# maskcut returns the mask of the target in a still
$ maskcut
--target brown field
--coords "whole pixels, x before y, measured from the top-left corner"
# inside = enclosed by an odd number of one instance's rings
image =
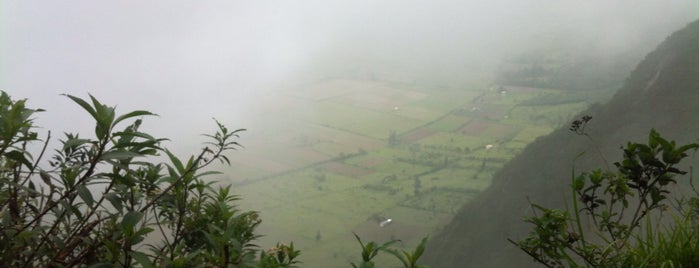
[[[484,105],[480,107],[482,111],[478,111],[485,116],[485,118],[492,120],[498,120],[503,119],[508,113],[509,106],[499,105]]]
[[[466,135],[475,136],[479,136],[489,127],[490,123],[482,121],[483,120],[473,120],[457,131],[460,133]]]

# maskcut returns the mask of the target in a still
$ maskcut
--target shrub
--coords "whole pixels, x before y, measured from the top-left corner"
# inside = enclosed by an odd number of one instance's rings
[[[273,256],[263,253],[252,242],[259,236],[254,231],[261,221],[255,211],[241,211],[233,204],[237,197],[231,193],[230,186],[221,187],[201,178],[217,173],[203,170],[213,162],[229,163],[225,153],[239,146],[235,140],[242,129],[231,131],[217,121],[218,128],[198,155],[182,160],[161,145],[164,139],[156,138],[139,130],[142,123],[141,117],[155,115],[150,112],[141,110],[119,115],[114,108],[103,104],[90,95],[91,103],[74,96],[66,95],[91,115],[95,124],[94,138],[87,138],[67,132],[45,168],[39,165],[45,157],[51,133],[42,141],[35,129],[32,116],[43,110],[25,108],[25,100],[13,101],[4,91],[0,96],[0,262],[11,267],[142,266],[189,267],[194,265],[223,267],[232,265],[240,267],[257,265],[256,254],[261,253],[262,267],[286,267],[295,264],[298,253],[292,246],[278,245],[282,250]],[[30,144],[43,142],[43,149],[37,156],[27,149]],[[166,156],[167,162],[156,162],[159,156]]]
[[[647,144],[629,142],[623,150],[623,160],[614,164],[616,171],[604,171],[600,169],[575,175],[574,169],[571,187],[573,191],[573,208],[564,210],[551,209],[532,203],[535,214],[524,221],[534,225],[528,237],[517,242],[509,240],[546,267],[699,267],[699,230],[697,226],[697,195],[688,199],[678,198],[671,202],[669,186],[676,183],[676,176],[687,174],[676,166],[688,156],[687,152],[699,148],[697,142],[678,147],[674,141],[665,140],[656,130],[651,130]],[[584,126],[591,118],[587,116],[574,122],[570,130],[585,136]],[[662,218],[670,213],[673,217],[669,224],[664,224]],[[585,217],[592,223],[592,227],[584,227],[582,223]]]

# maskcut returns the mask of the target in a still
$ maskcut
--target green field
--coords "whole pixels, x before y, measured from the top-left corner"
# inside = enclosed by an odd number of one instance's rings
[[[250,141],[240,140],[247,148],[232,158],[231,175],[243,209],[260,211],[263,220],[259,232],[266,235],[258,242],[264,248],[276,243],[293,241],[302,252],[301,259],[307,267],[348,267],[348,263],[358,257],[359,248],[351,233],[355,232],[367,240],[382,242],[391,239],[401,239],[407,248],[416,245],[423,236],[432,234],[451,220],[458,209],[490,185],[492,175],[531,141],[570,121],[572,116],[591,103],[574,92],[561,90],[508,87],[506,95],[490,88],[432,89],[385,82],[353,80],[328,80],[309,85],[290,95],[294,100],[265,116],[285,120],[284,124],[270,124],[270,128]],[[391,225],[379,227],[377,219],[383,217],[394,219]],[[396,142],[389,146],[388,139],[393,131]]]

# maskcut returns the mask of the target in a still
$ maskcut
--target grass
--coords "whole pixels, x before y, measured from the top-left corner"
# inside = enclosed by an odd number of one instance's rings
[[[647,221],[644,235],[636,238],[636,246],[629,251],[627,263],[635,267],[695,267],[699,266],[699,227],[695,219],[688,217],[681,218],[676,216],[673,221],[674,225],[654,227]]]
[[[430,109],[421,105],[417,104],[412,104],[405,106],[400,106],[398,111],[395,111],[394,114],[403,117],[416,120],[423,122],[426,122],[442,115],[444,111]]]
[[[438,120],[431,123],[426,127],[437,131],[448,132],[452,132],[457,130],[462,127],[469,122],[472,118],[456,115],[450,114]]]
[[[513,139],[513,141],[518,142],[521,147],[522,142],[526,144],[527,141],[531,141],[538,137],[550,132],[554,129],[550,127],[527,126],[525,126]]]
[[[340,155],[340,154],[344,154],[352,152],[352,153],[356,150],[349,144],[345,144],[330,142],[320,142],[313,145],[312,148],[316,151],[326,155],[329,157],[336,157]]]
[[[327,102],[322,102],[317,104],[318,114],[317,113],[318,124],[345,131],[379,139],[384,139],[389,135],[390,131],[404,132],[421,124],[421,121],[405,118],[392,113],[379,112],[339,103]]]
[[[473,150],[479,148],[484,148],[486,144],[493,142],[493,140],[489,137],[469,136],[461,134],[457,132],[441,132],[421,140],[418,143],[424,146],[431,146],[447,145],[453,147],[469,148],[469,150]]]

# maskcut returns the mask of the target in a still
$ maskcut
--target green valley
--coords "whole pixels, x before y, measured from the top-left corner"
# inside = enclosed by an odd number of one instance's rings
[[[260,118],[288,118],[283,124],[269,124],[264,133],[243,139],[246,149],[232,157],[232,171],[235,191],[241,195],[242,208],[260,211],[264,220],[259,231],[267,235],[260,240],[261,245],[271,244],[275,241],[292,241],[302,250],[304,263],[312,267],[322,264],[336,263],[338,267],[345,267],[355,251],[354,232],[365,238],[380,241],[399,239],[407,246],[417,244],[422,237],[435,232],[448,223],[461,207],[490,185],[492,175],[533,140],[563,125],[577,113],[596,101],[601,101],[605,94],[586,94],[593,97],[580,98],[581,92],[575,91],[509,86],[488,86],[484,83],[462,88],[434,88],[391,82],[339,79],[331,79],[298,88],[288,95],[280,97],[278,108],[264,114]],[[380,220],[391,218],[392,223],[383,227],[379,226]]]

